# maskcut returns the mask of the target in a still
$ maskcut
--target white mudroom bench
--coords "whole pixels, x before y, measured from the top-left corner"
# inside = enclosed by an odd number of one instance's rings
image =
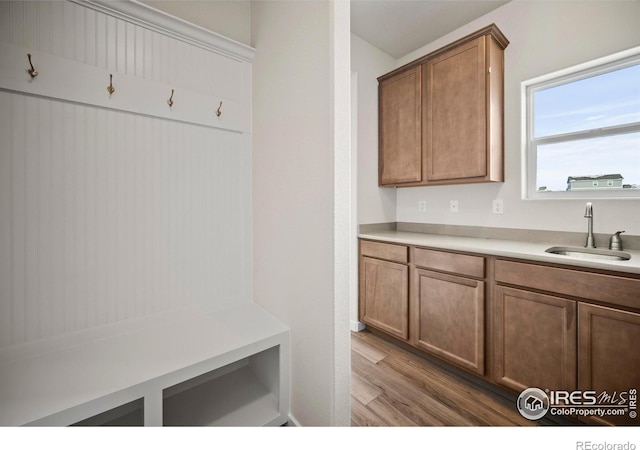
[[[287,423],[289,404],[289,330],[254,303],[249,303],[225,309],[209,311],[196,307],[145,318],[0,350],[0,426],[32,425],[37,426],[97,425],[194,426],[250,426],[281,425]]]

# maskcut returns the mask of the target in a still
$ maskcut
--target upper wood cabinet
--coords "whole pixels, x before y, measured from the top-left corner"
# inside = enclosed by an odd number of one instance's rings
[[[421,130],[422,104],[421,85],[421,66],[402,72],[381,82],[379,86],[379,106],[380,110],[379,135],[379,179],[381,185],[392,185],[404,183],[414,183],[422,181],[422,153]]]
[[[491,25],[424,57],[379,78],[379,185],[384,186],[412,186],[504,181],[503,154],[503,51],[509,42],[495,25]]]
[[[463,182],[480,181],[503,181],[502,110],[502,52],[490,36],[481,36],[465,44],[458,46],[427,61],[423,66],[424,76],[423,83],[426,93],[423,102],[424,114],[422,141],[426,154],[426,182],[465,180]],[[491,85],[492,78],[500,81]]]

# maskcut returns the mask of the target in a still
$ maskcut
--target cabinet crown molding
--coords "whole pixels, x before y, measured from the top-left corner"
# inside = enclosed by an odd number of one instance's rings
[[[455,47],[475,39],[481,36],[491,36],[503,50],[509,45],[509,41],[495,24],[491,24],[455,41],[404,65],[388,73],[378,77],[378,82],[384,81],[385,79],[390,78],[399,73],[420,65],[433,58]]]

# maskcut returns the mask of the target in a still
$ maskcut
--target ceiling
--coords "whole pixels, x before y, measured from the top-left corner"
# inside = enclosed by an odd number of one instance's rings
[[[508,0],[497,1],[489,0],[351,0],[351,32],[397,59],[432,42],[458,28],[505,4]]]

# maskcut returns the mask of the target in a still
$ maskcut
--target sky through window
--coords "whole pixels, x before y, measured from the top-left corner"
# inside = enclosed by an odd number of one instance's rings
[[[568,189],[568,177],[583,177],[619,174],[624,178],[623,183],[626,188],[640,188],[640,131],[627,129],[621,134],[602,135],[598,130],[609,127],[640,123],[640,63],[623,68],[535,91],[533,96],[534,108],[533,129],[534,139],[553,138],[549,144],[543,141],[537,144],[537,190],[563,191]],[[554,136],[584,132],[572,139],[553,142]]]

